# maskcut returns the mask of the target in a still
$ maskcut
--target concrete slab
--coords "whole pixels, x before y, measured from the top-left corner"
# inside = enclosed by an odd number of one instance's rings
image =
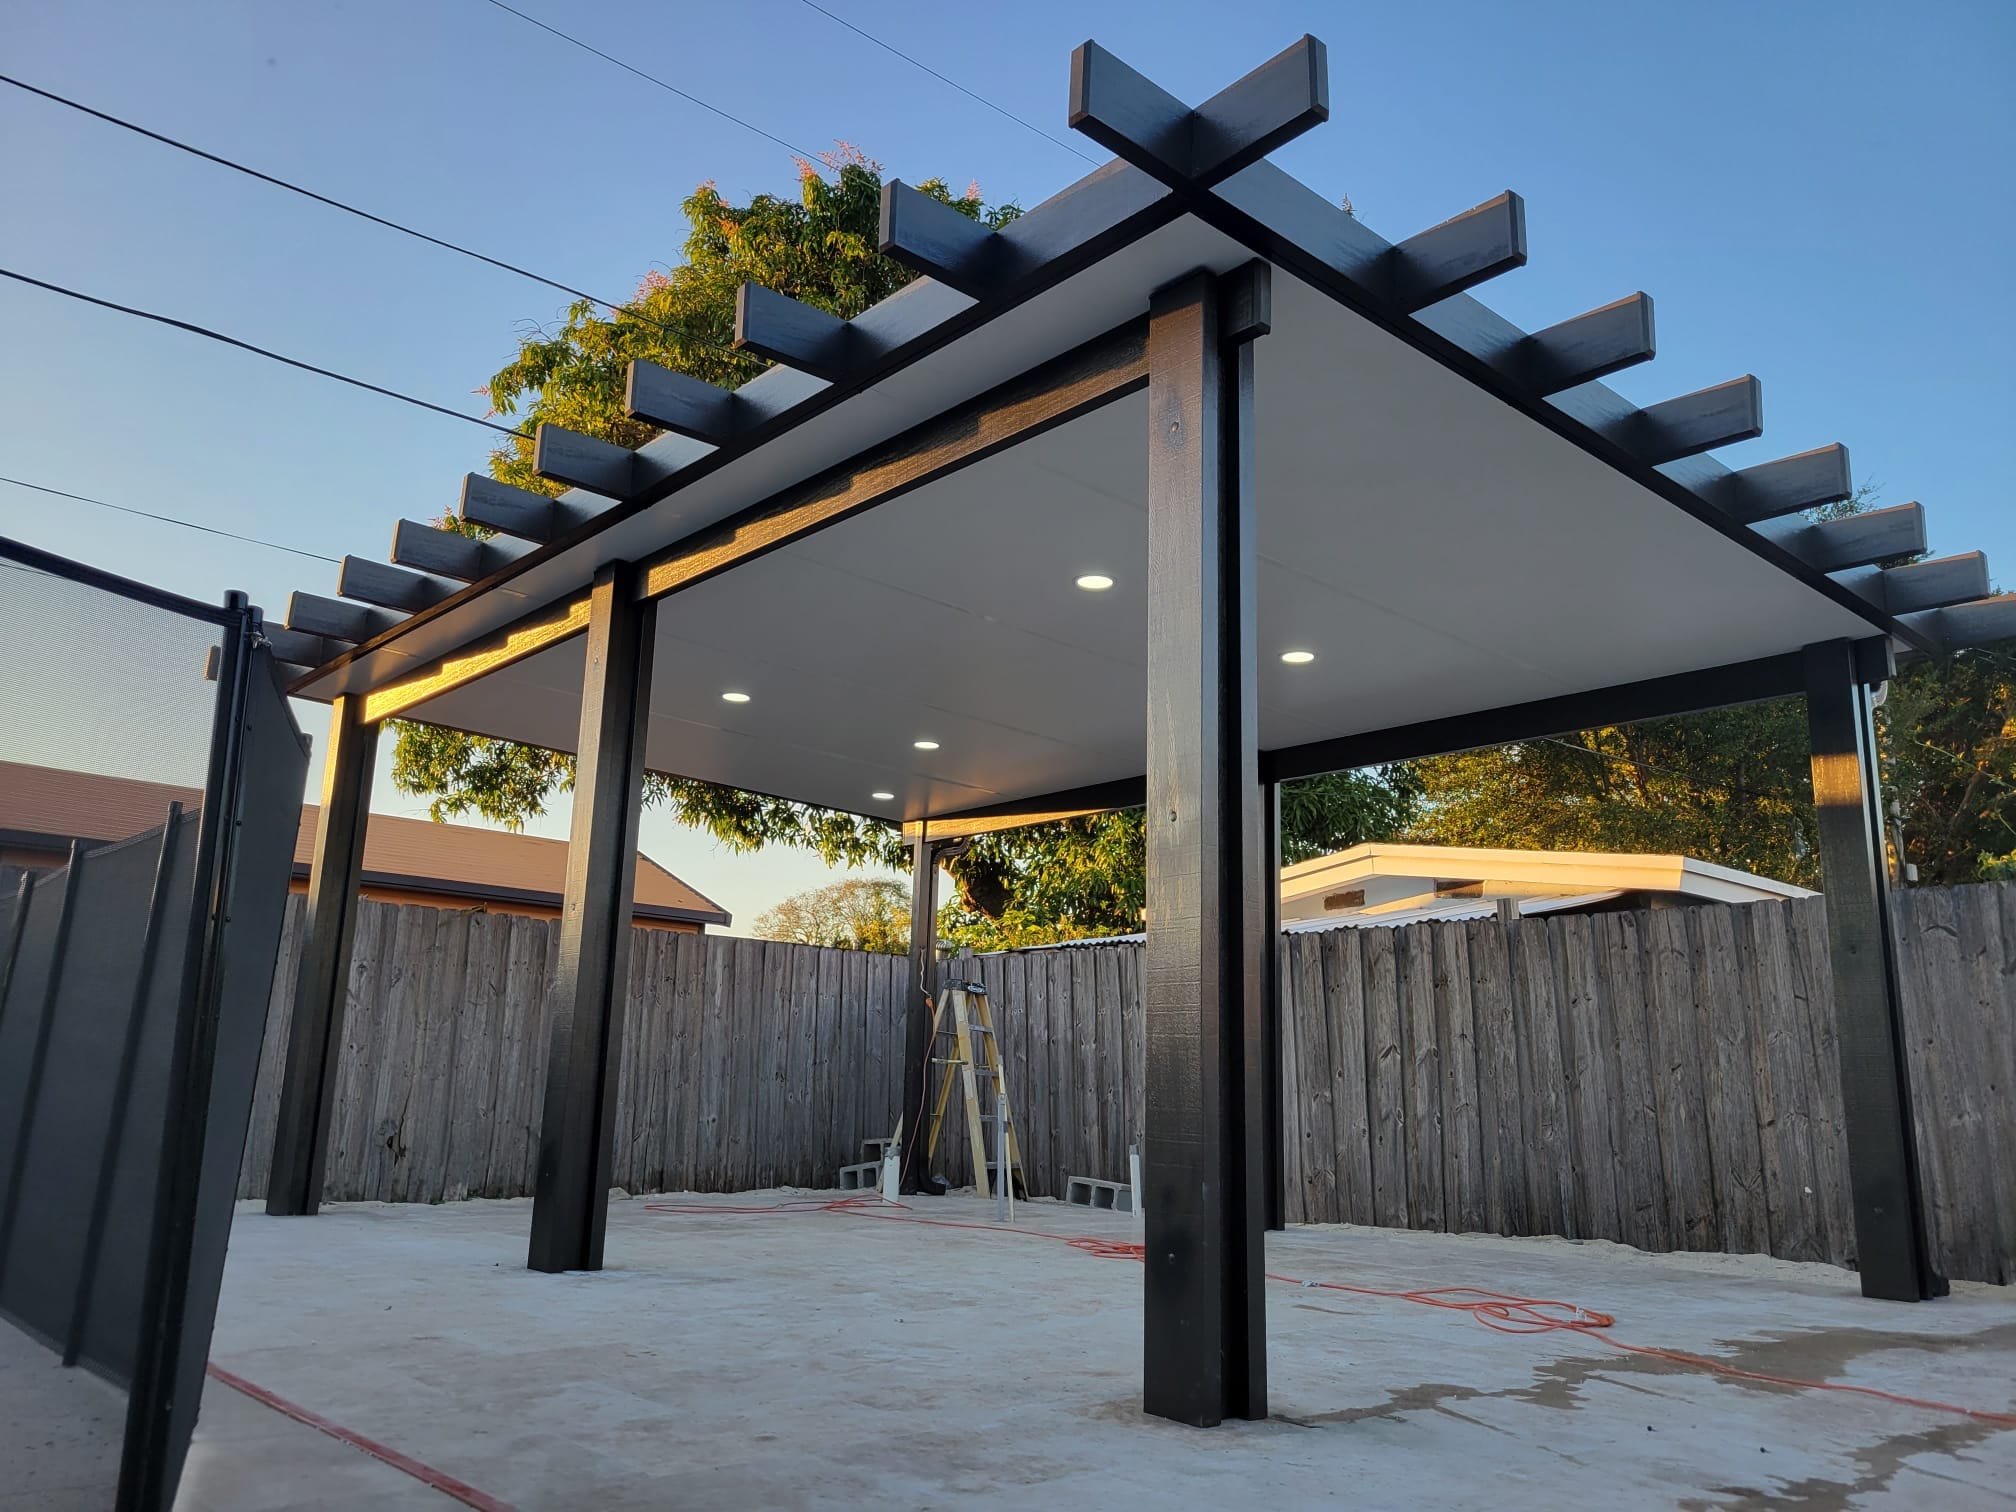
[[[94,1512],[112,1505],[117,1487],[127,1404],[126,1392],[85,1369],[62,1367],[60,1355],[4,1319],[0,1319],[0,1512],[69,1512]]]
[[[212,1358],[251,1381],[522,1508],[708,1506],[1316,1506],[2006,1507],[2016,1483],[2016,1429],[1887,1402],[1731,1380],[1560,1333],[1523,1337],[1491,1332],[1466,1314],[1317,1288],[1275,1284],[1268,1295],[1274,1419],[1199,1432],[1139,1412],[1140,1270],[1027,1233],[1128,1239],[1131,1218],[1047,1201],[1018,1204],[1018,1233],[997,1230],[990,1203],[955,1196],[913,1211],[973,1227],[933,1228],[823,1212],[747,1216],[720,1212],[803,1194],[666,1199],[707,1213],[654,1212],[655,1199],[612,1203],[606,1272],[546,1277],[523,1269],[529,1203],[480,1201],[442,1206],[331,1205],[316,1219],[272,1219],[247,1204],[236,1222]],[[1847,1272],[1756,1257],[1649,1255],[1612,1245],[1323,1227],[1270,1236],[1269,1268],[1288,1275],[1395,1290],[1468,1284],[1612,1312],[1617,1338],[1710,1356],[1761,1373],[1848,1382],[2016,1413],[2016,1289],[1958,1285],[1953,1299],[1914,1307],[1864,1302]],[[209,1508],[450,1504],[306,1428],[263,1435],[242,1426],[249,1402],[210,1384],[184,1504]]]

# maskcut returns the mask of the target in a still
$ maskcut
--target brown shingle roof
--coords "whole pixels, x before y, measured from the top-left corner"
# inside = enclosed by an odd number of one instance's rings
[[[564,892],[568,844],[536,836],[373,813],[366,832],[364,881],[468,897],[559,905]],[[194,788],[0,761],[0,839],[17,843],[121,840],[159,824],[170,801],[195,806],[202,795]],[[731,915],[639,851],[636,878],[635,911],[648,917],[727,925]],[[320,807],[304,804],[295,852],[295,872],[305,874],[311,858]]]

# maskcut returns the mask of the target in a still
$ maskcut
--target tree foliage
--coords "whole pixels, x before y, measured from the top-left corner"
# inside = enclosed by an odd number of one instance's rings
[[[889,879],[849,878],[794,895],[756,918],[753,934],[764,939],[891,954],[906,954],[909,947],[910,910],[908,886]]]
[[[1917,867],[1920,884],[1935,885],[2016,878],[2016,641],[1913,665],[1894,681],[1879,716],[1887,756],[1885,777],[1902,825],[1904,859]]]
[[[1803,701],[1788,700],[1421,760],[1410,764],[1422,801],[1407,838],[1429,844],[1687,854],[1804,885],[1817,885],[1816,830],[1807,766],[1807,739]]]
[[[530,334],[485,389],[495,412],[524,419],[527,432],[547,421],[633,449],[656,433],[624,413],[625,374],[631,359],[644,358],[724,387],[737,388],[768,365],[732,347],[736,291],[745,280],[759,283],[846,318],[889,295],[915,275],[878,251],[880,168],[857,150],[846,146],[827,158],[825,173],[802,161],[796,198],[760,195],[741,207],[728,204],[711,183],[698,187],[683,204],[689,228],[683,264],[645,276],[628,308],[607,314],[585,300],[571,306],[559,329]],[[573,786],[573,759],[562,754],[408,722],[397,727],[392,779],[401,792],[428,797],[435,819],[470,813],[516,828]],[[903,860],[900,835],[886,823],[686,779],[653,775],[647,779],[644,801],[740,850],[779,844],[806,848],[834,865]],[[502,481],[551,495],[562,490],[532,472],[532,441],[513,437],[491,456],[491,473]],[[996,228],[1020,213],[1013,204],[986,206],[975,185],[957,197],[941,179],[917,187],[964,213]],[[476,534],[484,533],[451,517],[442,523]]]

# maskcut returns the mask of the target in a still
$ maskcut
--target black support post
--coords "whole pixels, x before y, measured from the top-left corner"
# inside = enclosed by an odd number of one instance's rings
[[[1282,938],[1280,916],[1280,784],[1271,781],[1262,784],[1261,803],[1264,942],[1261,958],[1261,1001],[1262,1007],[1261,1074],[1264,1138],[1263,1143],[1265,1226],[1268,1231],[1285,1230],[1285,1169],[1284,1076],[1281,1004]]]
[[[1216,279],[1199,272],[1157,293],[1151,302],[1149,348],[1146,1063],[1144,1408],[1152,1414],[1199,1426],[1266,1415],[1261,1095],[1264,890],[1256,734],[1251,346],[1224,336],[1253,331]]]
[[[308,892],[306,930],[299,963],[278,1108],[266,1212],[276,1216],[314,1215],[319,1209],[351,964],[368,813],[379,726],[362,720],[363,697],[345,694],[334,701]]]
[[[597,570],[591,594],[566,886],[552,1002],[551,1040],[540,1132],[528,1266],[542,1272],[602,1269],[622,1020],[627,998],[637,844],[654,641],[655,602],[637,598],[637,573],[630,563],[611,563]]]
[[[1831,959],[1858,1262],[1864,1296],[1913,1302],[1946,1294],[1948,1284],[1933,1266],[1918,1160],[1891,909],[1871,693],[1853,643],[1843,640],[1810,645],[1805,652],[1812,771]]]
[[[899,1191],[908,1195],[918,1192],[926,1175],[925,1126],[933,1046],[933,1004],[938,982],[936,915],[936,881],[938,848],[929,838],[927,825],[920,825],[913,846],[913,865],[910,944],[903,1035],[905,1050],[901,1099],[902,1135]]]

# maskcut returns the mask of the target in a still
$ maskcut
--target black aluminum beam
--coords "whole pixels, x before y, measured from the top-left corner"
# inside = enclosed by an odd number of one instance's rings
[[[629,364],[626,380],[626,411],[631,417],[716,446],[729,442],[751,426],[755,419],[747,400],[738,403],[736,393],[643,359],[635,359]]]
[[[1706,492],[1708,497],[1733,519],[1748,525],[1849,499],[1854,491],[1847,447],[1836,444],[1734,471]]]
[[[1922,1178],[1919,1172],[1901,991],[1893,932],[1878,763],[1870,693],[1857,673],[1853,644],[1843,639],[1807,647],[1804,655],[1813,783],[1829,940],[1859,1276],[1864,1296],[1913,1302],[1947,1294],[1947,1284],[1933,1264]]]
[[[1032,250],[1008,235],[899,180],[891,180],[883,186],[879,234],[880,250],[886,255],[977,300],[992,297],[1035,272],[1039,266]]]
[[[930,832],[936,828],[921,826],[912,844],[912,876],[910,918],[910,945],[906,971],[906,989],[901,1019],[904,1051],[899,1113],[901,1125],[900,1193],[916,1194],[927,1177],[925,1111],[929,1106],[931,1067],[934,1051],[933,1016],[939,977],[936,922],[936,877],[941,844]]]
[[[389,558],[396,564],[436,576],[475,583],[534,549],[530,543],[502,536],[483,539],[404,518],[396,524]]]
[[[527,1266],[548,1273],[602,1268],[624,1008],[628,991],[632,908],[654,643],[655,604],[638,596],[632,563],[609,563],[598,569],[591,592],[565,897],[551,1004],[550,1039]]]
[[[535,432],[533,471],[542,478],[615,499],[622,499],[637,490],[654,469],[643,453],[541,421]]]
[[[1412,313],[1454,296],[1503,273],[1523,266],[1528,259],[1523,198],[1510,190],[1395,245],[1387,255],[1384,280],[1388,300],[1399,310]]]
[[[1261,1078],[1265,1228],[1270,1231],[1285,1231],[1285,1097],[1282,1023],[1283,947],[1280,916],[1281,828],[1281,796],[1278,782],[1261,783],[1262,894],[1264,947],[1261,958]]]
[[[1307,35],[1193,110],[1096,43],[1087,41],[1072,54],[1068,125],[1169,184],[1205,188],[1230,177],[1328,118],[1327,51],[1321,41]]]
[[[1761,385],[1754,376],[1746,376],[1719,385],[1648,406],[1621,420],[1611,429],[1615,439],[1645,463],[1655,465],[1671,462],[1763,434]]]
[[[308,886],[306,931],[300,954],[283,1070],[266,1204],[268,1214],[280,1216],[312,1215],[318,1211],[324,1183],[328,1140],[349,983],[365,837],[379,726],[364,719],[361,696],[339,696],[333,703],[317,831]]]
[[[564,501],[497,481],[485,475],[470,474],[465,477],[459,508],[460,517],[471,523],[535,544],[545,544],[587,524],[602,511],[572,500]]]
[[[395,627],[406,619],[404,613],[296,591],[290,597],[286,617],[286,628],[300,633],[346,642],[361,642]]]
[[[738,292],[734,346],[829,382],[841,382],[887,358],[891,343],[876,336],[871,329],[760,285],[745,283]]]
[[[429,607],[460,591],[463,584],[450,579],[353,555],[345,555],[339,568],[337,592],[343,599],[408,613]]]
[[[347,648],[348,643],[268,624],[262,631],[277,662],[310,667],[320,666]]]
[[[1007,800],[928,819],[929,833],[942,840],[958,839],[1057,820],[1143,806],[1145,789],[1144,779],[1132,778],[1081,787],[1024,799]],[[909,821],[902,827],[905,838],[914,840],[924,829],[924,821]]]
[[[2016,592],[1906,615],[1903,621],[1913,632],[1945,654],[2016,638]]]
[[[1266,1415],[1261,963],[1265,947],[1257,727],[1251,344],[1224,345],[1216,281],[1200,272],[1154,295],[1150,305],[1148,438],[1147,934],[1144,999],[1146,1037],[1144,1410],[1195,1426]]]
[[[1515,346],[1508,366],[1512,374],[1538,395],[1550,395],[1606,376],[1657,356],[1653,300],[1640,292],[1530,335]]]
[[[1346,736],[1262,753],[1262,779],[1279,782],[1419,758],[1798,695],[1805,689],[1803,660],[1795,652],[1387,729]],[[1881,636],[1856,643],[1865,659],[1885,644]],[[1864,673],[1876,681],[1884,675],[1875,663],[1865,660]]]
[[[1830,573],[1917,555],[1927,550],[1928,538],[1923,506],[1914,502],[1810,523],[1798,518],[1768,521],[1754,528],[1754,533],[1773,542],[1815,570]]]
[[[1985,554],[1978,551],[1922,560],[1888,568],[1870,568],[1843,574],[1840,580],[1896,617],[1976,601],[1989,596],[1991,585]]]
[[[690,587],[941,478],[1139,390],[1146,384],[1146,323],[1137,320],[1115,328],[1046,363],[846,461],[694,533],[645,561],[640,590],[653,598]]]

